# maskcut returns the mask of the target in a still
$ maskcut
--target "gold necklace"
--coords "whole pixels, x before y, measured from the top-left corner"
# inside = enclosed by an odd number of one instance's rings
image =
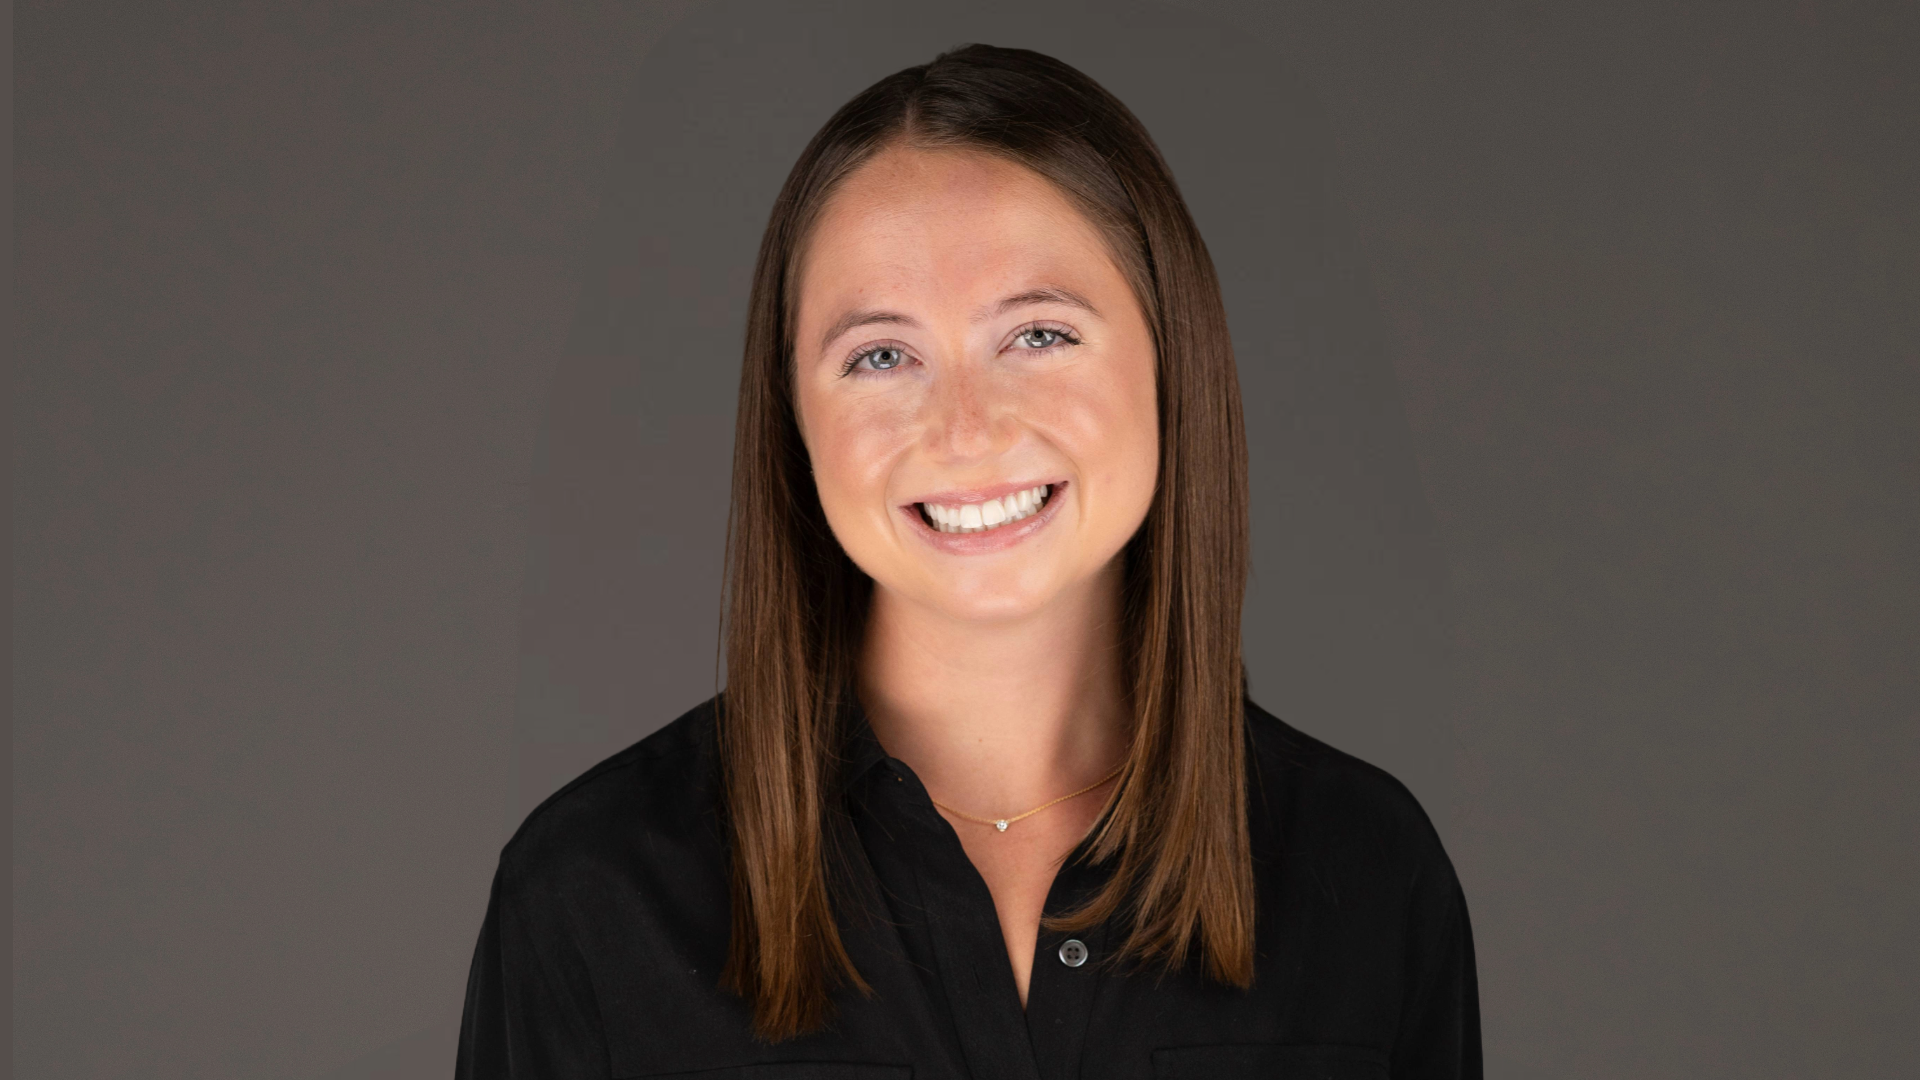
[[[968,821],[993,826],[1000,832],[1004,833],[1010,825],[1060,803],[1090,792],[1116,777],[1126,765],[1124,758],[1121,763],[1103,777],[1091,784],[1074,792],[1059,797],[1025,812],[1005,818],[992,819],[975,816],[930,798],[936,806]]]

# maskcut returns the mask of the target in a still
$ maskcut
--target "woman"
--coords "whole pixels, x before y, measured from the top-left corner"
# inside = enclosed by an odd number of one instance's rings
[[[1293,730],[1246,700],[1237,633],[1247,563],[1245,453],[1232,355],[1214,271],[1168,170],[1135,117],[1083,74],[1038,53],[970,45],[880,81],[833,116],[800,157],[776,202],[754,276],[739,408],[730,538],[726,692],[577,779],[533,813],[504,851],[470,976],[458,1067],[461,1077],[1455,1077],[1480,1075],[1474,960],[1463,897],[1438,839],[1411,795],[1387,775]]]

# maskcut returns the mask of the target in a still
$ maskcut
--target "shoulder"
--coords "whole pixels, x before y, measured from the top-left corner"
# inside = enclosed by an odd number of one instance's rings
[[[1379,869],[1391,868],[1413,875],[1432,869],[1451,879],[1452,869],[1427,813],[1409,789],[1385,770],[1337,749],[1292,727],[1249,700],[1246,704],[1249,751],[1249,805],[1255,847],[1279,847],[1269,853],[1365,860]]]
[[[629,863],[643,849],[665,846],[706,847],[717,841],[718,782],[714,719],[717,699],[709,699],[645,738],[603,760],[555,792],[529,813],[502,851],[499,868],[504,879],[523,882],[560,880],[581,871]]]

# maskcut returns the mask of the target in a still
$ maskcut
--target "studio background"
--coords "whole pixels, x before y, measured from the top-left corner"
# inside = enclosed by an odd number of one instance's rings
[[[1240,367],[1252,459],[1255,572],[1244,629],[1255,698],[1295,725],[1402,777],[1434,816],[1466,888],[1478,947],[1489,1076],[1767,1077],[1902,1075],[1920,1055],[1920,452],[1919,18],[1905,5],[1181,3],[677,3],[20,5],[15,18],[14,1067],[20,1077],[363,1079],[450,1072],[464,979],[497,852],[522,816],[562,782],[712,694],[732,421],[748,272],[774,192],[804,141],[842,100],[879,77],[968,39],[1039,48],[1080,66],[1131,105],[1165,150],[1221,271]]]

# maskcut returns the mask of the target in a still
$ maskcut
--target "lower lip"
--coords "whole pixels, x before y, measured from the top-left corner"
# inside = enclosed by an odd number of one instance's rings
[[[936,549],[950,554],[963,555],[985,554],[1002,550],[1024,541],[1046,526],[1056,515],[1069,486],[1068,482],[1057,482],[1043,507],[1036,513],[1015,523],[979,533],[946,533],[933,528],[924,518],[918,504],[910,504],[901,509],[919,535]]]

